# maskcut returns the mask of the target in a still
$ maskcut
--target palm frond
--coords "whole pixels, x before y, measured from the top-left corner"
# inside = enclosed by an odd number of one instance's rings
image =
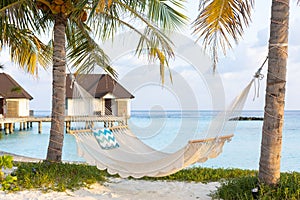
[[[160,64],[160,71],[161,81],[163,85],[164,83],[165,73],[165,67],[169,68],[168,61],[170,58],[174,57],[174,53],[172,49],[173,44],[166,35],[163,34],[159,29],[155,29],[148,27],[146,27],[144,31],[143,35],[140,39],[136,50],[137,55],[145,54],[148,55],[150,61],[154,62],[157,58],[158,59]],[[172,81],[172,77],[170,73],[170,78]]]
[[[100,12],[98,10],[98,4],[102,1],[100,0],[101,1],[96,1],[92,4],[91,5],[91,11],[90,11],[88,23],[95,32],[94,35],[102,39],[103,41],[114,37],[114,34],[119,31],[119,27],[123,25],[118,23],[118,19],[120,19],[126,17],[121,14],[124,13],[123,9],[117,4],[113,1],[109,9],[105,6],[104,11]]]
[[[218,56],[219,48],[226,55],[226,48],[232,48],[232,43],[233,41],[237,43],[240,37],[242,36],[244,28],[249,25],[251,15],[251,11],[253,7],[253,0],[206,0],[200,1],[199,10],[199,14],[193,24],[194,31],[192,32],[196,35],[199,35],[197,40],[203,39],[204,48],[208,48],[214,64],[213,69],[216,70],[216,65],[218,61]]]
[[[183,2],[186,2],[183,0],[152,0],[147,2],[149,2],[147,17],[153,22],[157,23],[159,28],[170,30],[179,29],[179,27],[186,24],[189,18],[177,10],[179,9],[184,10]]]
[[[45,24],[37,24],[36,21],[38,17],[41,17],[40,13],[37,8],[35,2],[34,2],[30,0],[4,0],[0,1],[0,18],[3,23],[10,24],[14,24],[15,27],[19,29],[29,29],[34,31],[35,32],[39,33],[41,30],[46,31],[47,26],[46,28]]]
[[[149,60],[154,61],[158,59],[160,66],[161,81],[164,83],[164,75],[165,67],[168,67],[168,60],[175,55],[172,50],[172,43],[165,34],[165,30],[169,29],[173,30],[184,24],[188,18],[174,9],[177,7],[183,9],[182,1],[165,1],[161,0],[147,1],[120,1],[114,1],[109,10],[98,15],[97,22],[97,28],[103,39],[106,39],[112,36],[117,29],[117,27],[123,27],[132,30],[138,34],[140,38],[136,51],[137,55],[146,54],[149,56]],[[138,30],[135,26],[136,23],[145,27],[143,31]],[[127,13],[123,15],[122,13]]]
[[[160,69],[161,81],[163,85],[164,83],[165,67],[169,68],[168,61],[168,60],[174,56],[174,53],[172,49],[172,45],[173,45],[172,41],[168,38],[160,27],[156,25],[157,24],[152,21],[148,20],[148,17],[136,12],[129,7],[123,4],[123,6],[134,18],[138,19],[146,25],[146,27],[144,30],[143,34],[140,38],[136,51],[137,55],[141,55],[141,53],[145,53],[149,55],[149,59],[153,61],[158,58],[160,65]],[[164,21],[158,18],[151,18],[160,21],[164,24]],[[170,79],[172,80],[171,73],[170,75]]]
[[[41,41],[34,35],[43,32],[41,31],[46,31],[47,27],[44,23],[36,23],[40,17],[40,13],[35,5],[35,2],[27,0],[6,0],[4,1],[0,1],[0,48],[4,47],[8,47],[12,59],[22,68],[26,71],[37,75],[39,65],[46,68],[50,65],[51,61],[52,49]]]
[[[169,30],[173,30],[186,23],[187,17],[180,13],[177,9],[183,9],[183,0],[172,0],[168,1],[164,0],[144,0],[142,1],[114,0],[109,8],[105,5],[101,12],[97,12],[97,8],[99,2],[104,3],[101,1],[95,1],[91,10],[90,16],[93,16],[94,22],[93,20],[94,26],[91,28],[96,30],[95,34],[104,40],[113,37],[116,32],[121,28],[132,30],[138,34],[141,37],[136,50],[137,55],[148,54],[151,61],[158,59],[160,66],[162,84],[164,81],[164,75],[165,67],[168,67],[168,60],[175,55],[172,50],[172,43],[165,34]],[[137,26],[144,27],[144,31],[138,30]]]
[[[76,73],[91,73],[96,67],[100,67],[106,71],[109,74],[116,78],[117,74],[115,70],[110,66],[110,61],[108,57],[105,53],[99,46],[90,36],[86,30],[88,29],[76,25],[78,25],[77,23],[72,25],[68,25],[67,28],[68,29],[67,34],[68,44],[67,49],[68,55],[68,59],[72,65],[77,71]],[[72,33],[72,36],[68,35]]]
[[[33,33],[27,29],[19,29],[12,25],[8,25],[6,24],[3,29],[1,41],[1,47],[6,45],[10,51],[11,59],[18,63],[21,68],[28,72],[32,74],[37,74],[39,64],[46,69],[50,65],[51,61],[52,49],[39,40]]]

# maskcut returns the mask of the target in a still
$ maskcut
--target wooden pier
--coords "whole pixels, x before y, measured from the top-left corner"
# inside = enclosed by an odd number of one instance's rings
[[[90,127],[92,128],[96,122],[101,122],[103,123],[103,127],[110,127],[123,125],[127,125],[127,118],[125,117],[109,116],[88,116],[90,117],[82,116],[65,116],[65,127],[66,133],[70,133],[70,130],[72,129],[72,125],[73,121],[74,123],[78,122],[85,123],[85,127],[84,128]],[[10,134],[14,133],[16,125],[14,124],[19,123],[19,130],[27,130],[33,127],[33,123],[38,123],[38,133],[42,133],[42,126],[43,122],[51,122],[51,117],[23,117],[21,118],[0,118],[0,131],[4,130],[5,134]]]

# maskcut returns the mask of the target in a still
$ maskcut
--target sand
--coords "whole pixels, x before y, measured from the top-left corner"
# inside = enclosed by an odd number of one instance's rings
[[[198,183],[175,182],[157,181],[131,180],[125,179],[113,178],[102,185],[98,183],[91,186],[91,188],[83,188],[75,191],[57,192],[53,192],[43,193],[38,190],[23,191],[19,192],[11,193],[0,192],[0,199],[11,200],[107,200],[111,199],[128,200],[197,200],[205,200],[212,199],[208,195],[212,191],[220,184],[214,182],[206,184]]]
[[[106,200],[110,199],[129,200],[196,200],[194,199],[205,200],[212,199],[208,195],[218,187],[220,183],[212,182],[207,184],[199,183],[194,183],[171,181],[155,181],[133,180],[118,178],[110,178],[102,185],[98,183],[94,184],[89,188],[82,188],[76,191],[56,192],[50,192],[44,193],[38,190],[28,190],[11,193],[0,191],[0,200],[72,200]],[[23,161],[39,161],[20,156],[14,156],[14,160]],[[10,174],[10,170],[4,172]]]

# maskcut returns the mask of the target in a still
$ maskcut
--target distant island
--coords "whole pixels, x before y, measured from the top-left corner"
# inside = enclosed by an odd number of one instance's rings
[[[230,121],[262,121],[263,119],[263,117],[248,117],[238,116],[240,117],[235,117],[230,119]]]

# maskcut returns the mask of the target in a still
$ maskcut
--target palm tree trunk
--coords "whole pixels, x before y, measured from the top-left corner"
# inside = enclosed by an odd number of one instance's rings
[[[262,135],[261,151],[259,167],[259,180],[269,185],[275,185],[279,182],[280,174],[281,147],[282,145],[282,134],[284,111],[285,88],[286,82],[286,67],[288,54],[287,53],[289,14],[289,0],[280,0],[282,1],[272,0],[271,22],[269,46],[269,55],[268,70],[266,91],[264,119]]]
[[[53,81],[52,85],[53,89],[52,100],[52,113],[51,124],[50,137],[47,155],[47,161],[56,162],[60,162],[62,158],[62,151],[64,136],[64,126],[65,104],[65,96],[66,74],[66,51],[65,47],[66,42],[65,38],[66,18],[60,14],[55,16],[54,33],[53,50],[54,48],[53,57]]]

